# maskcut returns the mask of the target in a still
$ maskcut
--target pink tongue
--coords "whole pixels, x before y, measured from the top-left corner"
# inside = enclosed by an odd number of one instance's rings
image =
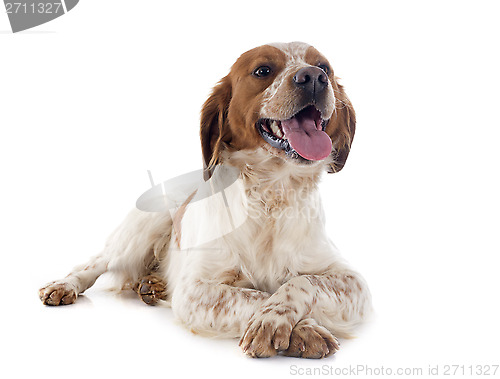
[[[297,117],[297,116],[287,120],[281,122],[281,123],[285,136],[288,140],[292,148],[301,156],[306,159],[315,161],[324,159],[331,153],[332,147],[332,143],[328,134],[321,130],[318,130],[314,119],[309,117]]]

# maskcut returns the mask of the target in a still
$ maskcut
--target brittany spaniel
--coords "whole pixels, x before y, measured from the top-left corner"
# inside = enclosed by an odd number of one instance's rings
[[[166,303],[191,331],[204,334],[239,338],[242,351],[252,357],[270,357],[279,353],[293,357],[322,358],[335,353],[339,347],[337,337],[349,337],[355,327],[365,319],[371,310],[370,294],[364,280],[341,259],[337,250],[326,235],[323,212],[318,193],[318,183],[323,172],[337,173],[344,166],[355,131],[355,114],[350,102],[326,58],[313,47],[302,42],[266,44],[244,53],[231,68],[230,73],[219,82],[202,108],[200,133],[205,177],[184,186],[173,196],[174,211],[146,212],[134,209],[109,239],[103,251],[86,264],[77,267],[63,279],[52,282],[39,290],[40,299],[47,305],[70,305],[106,271],[116,274],[119,289],[134,289],[146,304]],[[210,197],[204,194],[196,201],[198,195],[223,184],[229,169],[237,170],[237,177],[222,197],[216,190]]]

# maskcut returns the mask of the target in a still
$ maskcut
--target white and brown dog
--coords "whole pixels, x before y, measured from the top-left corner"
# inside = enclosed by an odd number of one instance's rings
[[[326,58],[313,47],[301,42],[264,45],[244,53],[232,67],[230,73],[219,82],[203,106],[201,118],[201,140],[206,182],[192,183],[191,189],[178,198],[176,212],[145,212],[135,209],[109,239],[103,251],[86,264],[76,268],[64,279],[53,282],[40,289],[40,299],[47,305],[71,304],[106,271],[117,273],[120,289],[134,289],[145,302],[152,305],[163,301],[171,306],[175,315],[194,332],[240,338],[240,347],[251,357],[268,357],[281,353],[289,356],[319,358],[331,355],[339,348],[336,337],[348,337],[354,328],[363,321],[371,310],[370,293],[363,279],[346,265],[326,235],[317,185],[323,171],[337,172],[344,166],[355,131],[355,114],[350,102]],[[211,183],[211,188],[224,178],[224,167],[236,168],[239,176],[224,198],[214,196],[195,202],[198,184]],[[227,229],[229,208],[233,218],[245,219],[236,227]]]

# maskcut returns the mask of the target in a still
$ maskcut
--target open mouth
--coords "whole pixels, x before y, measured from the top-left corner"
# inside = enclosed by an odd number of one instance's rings
[[[289,119],[285,120],[261,119],[257,122],[257,127],[263,139],[273,147],[285,151],[288,157],[296,158],[301,157],[306,160],[311,161],[316,161],[324,159],[331,153],[332,147],[331,139],[325,131],[328,120],[323,120],[321,116],[321,112],[311,104],[300,111]]]

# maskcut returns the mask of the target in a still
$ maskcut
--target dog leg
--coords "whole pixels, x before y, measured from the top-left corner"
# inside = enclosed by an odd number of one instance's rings
[[[76,267],[66,278],[52,282],[40,289],[39,293],[41,301],[47,305],[63,305],[73,303],[79,294],[91,287],[99,276],[108,270],[115,274],[116,288],[121,289],[130,288],[148,274],[152,273],[165,258],[172,228],[172,221],[169,212],[148,213],[133,209],[114,232],[109,237],[101,254],[93,258],[87,264]]]
[[[236,338],[241,336],[249,319],[262,304],[271,296],[265,292],[248,288],[235,287],[227,284],[213,283],[215,282],[197,280],[188,286],[184,285],[175,288],[172,300],[172,308],[177,317],[181,319],[193,332],[198,333]]]
[[[284,351],[294,356],[298,355],[297,348],[290,345],[290,340],[302,349],[299,338],[306,344],[307,356],[320,358],[335,352],[338,346],[333,335],[325,334],[325,330],[340,336],[348,336],[353,327],[360,323],[371,309],[370,294],[364,282],[357,274],[347,271],[343,271],[320,275],[305,275],[292,278],[275,292],[250,319],[248,326],[240,341],[240,345],[245,353],[253,357],[269,356],[269,351]],[[317,326],[310,323],[300,324],[301,320],[311,318],[317,322]],[[322,343],[318,343],[319,338],[316,334],[322,337],[327,348]],[[294,337],[292,332],[294,328],[298,328]],[[310,334],[307,338],[304,334]]]
[[[82,293],[93,285],[99,276],[107,271],[108,260],[101,255],[99,255],[91,259],[87,264],[86,264],[75,267],[71,273],[63,279],[51,282],[46,285],[39,290],[39,296],[44,305],[66,305],[74,303],[78,295]]]

